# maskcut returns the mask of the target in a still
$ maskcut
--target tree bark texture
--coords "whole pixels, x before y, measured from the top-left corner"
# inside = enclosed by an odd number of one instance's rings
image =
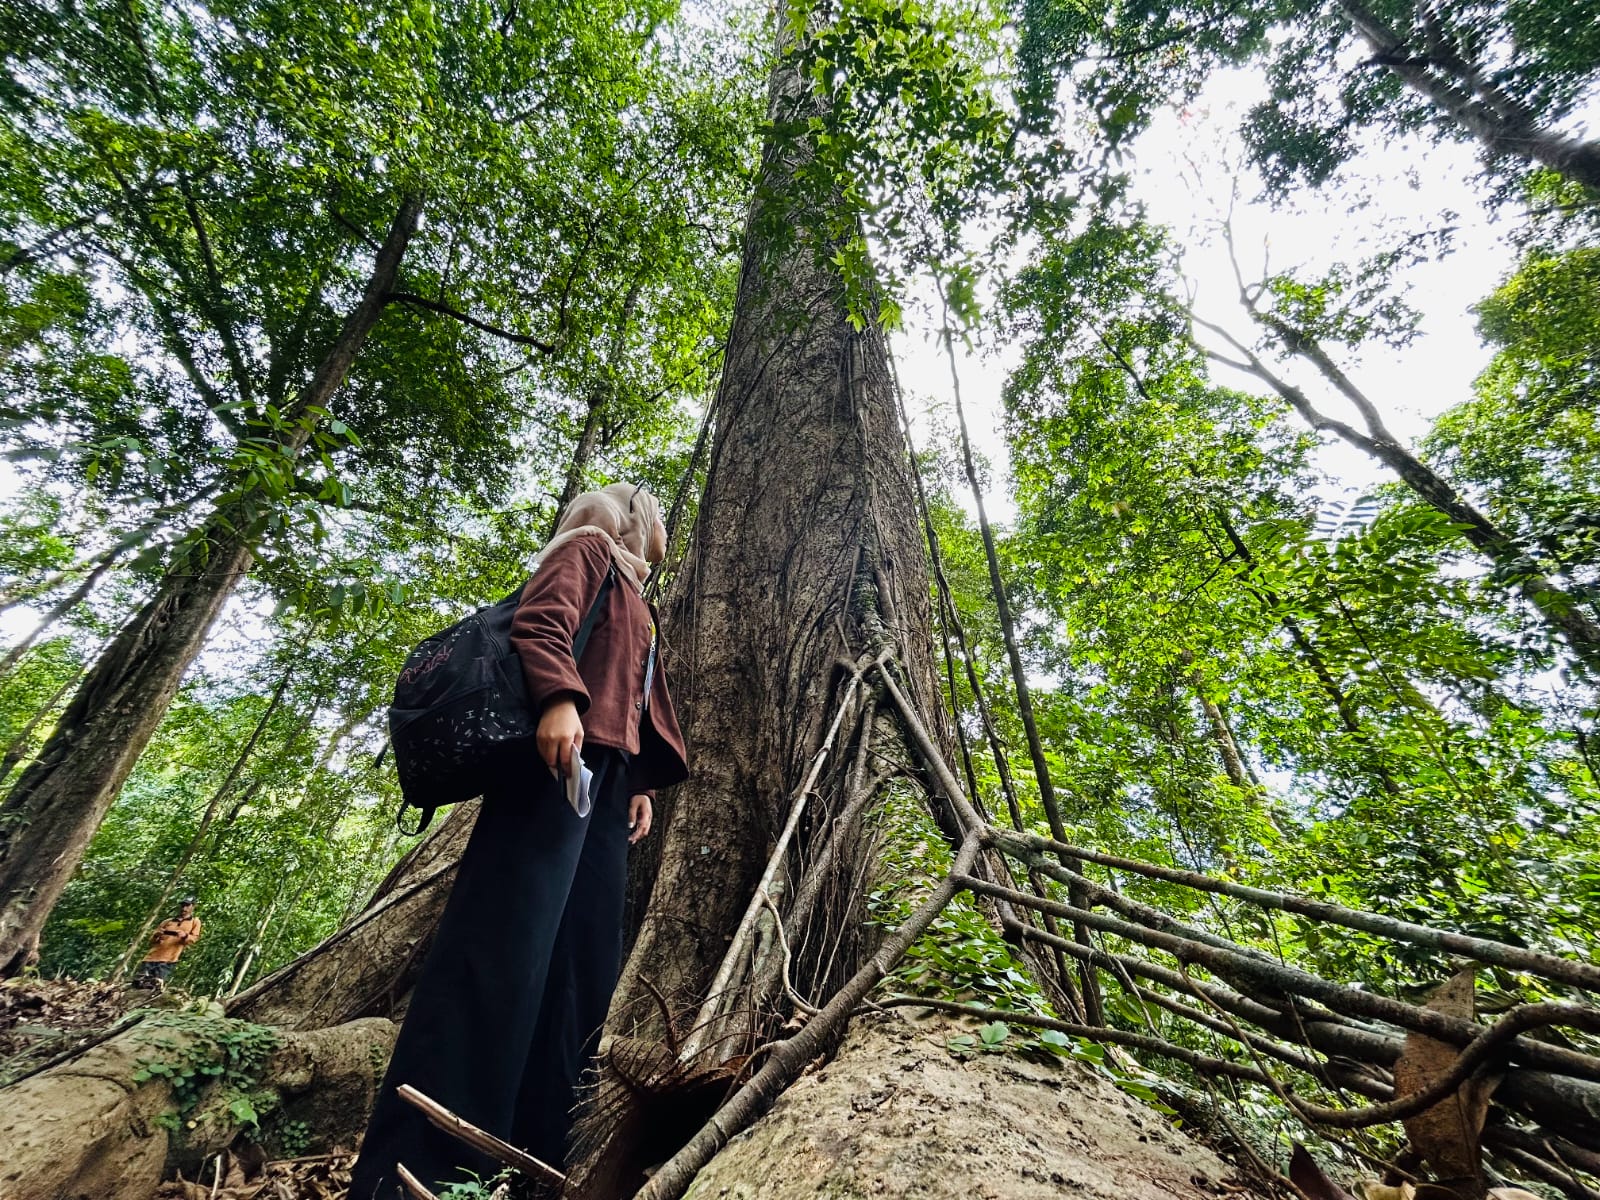
[[[112,640],[88,673],[35,761],[22,774],[0,808],[0,978],[17,971],[137,759],[155,731],[228,598],[253,562],[252,549],[236,530],[240,514],[230,507],[218,511],[204,527],[205,556],[185,552],[150,600]],[[289,416],[328,404],[380,316],[421,212],[421,197],[406,196],[378,253],[363,295]],[[301,425],[290,435],[285,450],[296,456],[310,433]]]
[[[885,344],[872,319],[859,331],[848,320],[843,286],[827,256],[805,233],[815,214],[769,209],[806,152],[794,146],[770,147],[745,234],[744,259],[722,380],[715,398],[707,485],[662,624],[667,660],[691,757],[692,780],[669,798],[654,891],[619,986],[614,1018],[641,999],[646,978],[674,1003],[698,1003],[752,894],[796,788],[823,739],[841,688],[838,658],[871,644],[874,624],[904,647],[911,688],[926,712],[939,711],[931,648],[928,574]],[[782,67],[772,81],[771,110],[780,119],[811,102],[800,77]],[[815,788],[837,798],[848,754],[837,752]],[[775,247],[764,230],[778,220],[799,232],[787,247]]]

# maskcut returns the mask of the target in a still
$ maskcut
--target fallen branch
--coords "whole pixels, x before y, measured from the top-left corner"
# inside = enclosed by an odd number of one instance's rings
[[[397,1170],[403,1187],[411,1200],[437,1200],[434,1194],[425,1186],[402,1164],[397,1164]]]
[[[401,1098],[422,1112],[433,1125],[465,1144],[526,1175],[558,1185],[564,1184],[566,1178],[563,1173],[512,1145],[464,1120],[410,1085],[402,1084],[396,1089]]]
[[[1380,1021],[1466,1047],[1482,1032],[1476,1024],[1384,996],[1333,983],[1206,935],[1201,938],[1170,932],[999,886],[968,874],[958,882],[967,889],[1088,925],[1174,955],[1181,962],[1198,964],[1225,978],[1235,974],[1270,994],[1281,993],[1306,997],[1349,1016]],[[1600,1058],[1518,1037],[1512,1040],[1509,1051],[1522,1064],[1588,1081],[1600,1080]],[[1134,909],[1153,924],[1185,926],[1092,884],[1089,891],[1094,902]]]
[[[1568,1170],[1559,1165],[1550,1163],[1537,1155],[1516,1147],[1502,1145],[1495,1148],[1496,1154],[1526,1174],[1560,1191],[1571,1200],[1600,1200],[1600,1193],[1586,1186]]]
[[[1361,1128],[1403,1119],[1431,1107],[1453,1093],[1484,1064],[1494,1050],[1524,1031],[1556,1025],[1566,1025],[1600,1033],[1600,1010],[1558,1002],[1523,1005],[1507,1013],[1462,1050],[1448,1069],[1426,1087],[1405,1097],[1356,1109],[1333,1109],[1315,1105],[1290,1097],[1291,1106],[1308,1121],[1339,1128]]]

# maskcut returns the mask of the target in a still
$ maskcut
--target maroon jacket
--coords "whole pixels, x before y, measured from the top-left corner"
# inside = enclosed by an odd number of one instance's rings
[[[632,757],[628,783],[632,791],[649,793],[687,778],[687,756],[671,700],[659,649],[648,705],[644,703],[644,683],[654,612],[621,570],[592,629],[580,663],[572,659],[572,644],[613,562],[606,538],[596,534],[577,537],[552,549],[523,590],[509,636],[522,664],[532,706],[539,713],[554,699],[573,699],[583,722],[585,743],[622,749]]]

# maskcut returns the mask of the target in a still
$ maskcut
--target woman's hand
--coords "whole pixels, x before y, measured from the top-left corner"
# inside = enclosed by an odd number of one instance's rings
[[[653,809],[650,797],[644,794],[636,794],[630,800],[629,809],[630,845],[635,844],[650,833],[653,815]]]
[[[581,749],[584,733],[575,702],[570,699],[552,701],[544,710],[540,718],[536,734],[536,740],[540,756],[553,773],[569,776],[574,769],[573,754]]]

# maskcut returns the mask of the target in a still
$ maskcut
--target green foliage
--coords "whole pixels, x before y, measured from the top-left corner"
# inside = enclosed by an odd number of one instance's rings
[[[166,889],[198,894],[206,932],[178,966],[180,984],[225,993],[303,951],[344,921],[398,855],[393,775],[373,770],[388,689],[410,645],[522,581],[570,470],[583,485],[640,477],[668,497],[676,492],[727,323],[735,279],[735,238],[756,147],[762,66],[733,31],[701,29],[661,1],[525,6],[304,5],[230,0],[190,7],[39,2],[8,6],[0,19],[0,439],[18,474],[7,498],[0,576],[7,598],[44,612],[110,559],[107,576],[0,683],[0,724],[22,762],[42,745],[70,691],[51,701],[168,572],[194,569],[220,530],[240,533],[257,552],[253,571],[68,887],[43,938],[45,972],[110,973]],[[304,392],[363,293],[376,249],[405,195],[424,194],[423,217],[375,329],[327,406],[307,405]],[[297,668],[282,704],[231,785],[225,781],[287,665]]]
[[[675,402],[700,391],[733,279],[719,225],[731,225],[753,137],[747,77],[726,68],[724,50],[679,51],[668,3],[495,10],[478,4],[429,15],[406,7],[234,4],[187,10],[26,4],[6,10],[9,90],[0,147],[0,242],[13,255],[0,306],[11,449],[42,478],[77,489],[83,502],[112,505],[111,528],[137,528],[155,563],[164,542],[182,541],[208,506],[250,539],[291,598],[341,558],[328,513],[359,505],[437,523],[449,509],[499,507],[530,473],[560,475],[559,446],[571,436],[571,402],[604,410],[602,453],[624,450],[630,425],[657,437],[684,424]],[[383,316],[330,411],[307,409],[299,398],[363,288],[373,250],[404,194],[426,192],[425,218]],[[527,462],[523,440],[540,425],[555,435],[553,460]]]
[[[238,1127],[257,1128],[264,1096],[256,1090],[268,1059],[280,1042],[275,1029],[223,1017],[219,1006],[209,1004],[197,1011],[181,1011],[147,1018],[140,1040],[158,1053],[152,1057],[140,1059],[132,1082],[141,1083],[155,1078],[167,1081],[176,1107],[158,1116],[158,1122],[174,1132],[181,1132],[203,1097],[214,1097]],[[172,1030],[169,1036],[159,1030]]]
[[[274,1122],[272,1132],[278,1153],[284,1158],[295,1158],[303,1154],[310,1144],[313,1131],[306,1121],[280,1119]]]
[[[1394,485],[1351,500],[1315,469],[1314,441],[1277,400],[1217,384],[1171,264],[1182,246],[1129,203],[1121,170],[1158,111],[1191,101],[1222,66],[1265,70],[1271,97],[1241,128],[1272,195],[1330,181],[1376,137],[1460,138],[1463,127],[1362,46],[1345,5],[1107,4],[1024,0],[1014,32],[996,7],[900,0],[787,7],[776,95],[761,91],[771,58],[732,32],[681,18],[666,0],[444,8],[235,0],[183,6],[34,2],[0,12],[0,441],[19,475],[0,523],[0,587],[21,618],[58,604],[109,557],[108,576],[0,680],[0,734],[20,757],[38,750],[70,681],[166,571],[191,567],[218,526],[240,531],[258,552],[252,576],[129,779],[44,931],[43,970],[93,976],[116,968],[163,895],[198,894],[206,933],[177,969],[190,991],[227,994],[295,956],[349,919],[398,856],[393,775],[374,769],[388,687],[411,644],[522,582],[564,487],[633,477],[694,504],[688,453],[734,303],[738,230],[755,179],[754,232],[774,255],[805,248],[831,265],[857,323],[900,324],[917,274],[935,275],[954,332],[1017,352],[1003,400],[1014,508],[997,544],[1050,770],[1073,838],[1095,847],[1584,958],[1600,953],[1600,805],[1592,680],[1560,678],[1568,661],[1442,516]],[[1469,400],[1442,416],[1419,449],[1584,604],[1600,598],[1599,265],[1583,188],[1500,155],[1501,182],[1549,210],[1548,235],[1476,312],[1496,356]],[[1445,32],[1414,29],[1417,9],[1382,0],[1378,18],[1491,65],[1489,83],[1555,133],[1594,88],[1600,43],[1580,4],[1513,1],[1432,7]],[[1330,977],[1401,996],[1445,970],[1442,956],[1102,871],[1124,894]],[[1264,280],[1258,307],[1325,345],[1408,351],[1416,325],[1403,284],[1444,236]],[[950,461],[931,454],[933,527],[1027,828],[1045,830],[980,542]],[[171,1081],[179,1127],[213,1084],[222,1110],[292,1154],[308,1131],[269,1112],[255,1086],[271,1034],[208,1012],[169,1017],[140,1076]],[[969,896],[951,904],[886,981],[898,993],[1054,1016],[1019,956]],[[910,791],[894,787],[878,823],[880,872],[867,917],[893,928],[950,864],[950,847]],[[325,407],[304,404],[305,389],[361,295],[376,245],[406,195],[425,195],[424,220],[372,336]],[[1070,1056],[1153,1101],[1153,1077],[1103,1047],[1007,1018],[952,1036],[951,1053]],[[952,702],[988,812],[1008,809],[969,683],[958,671]],[[1108,1020],[1214,1053],[1209,1038],[1106,981]],[[756,162],[763,136],[795,182],[777,192]],[[1503,997],[1544,998],[1531,980],[1496,973]],[[1243,1110],[1268,1129],[1266,1098],[1244,1094]]]
[[[1246,63],[1266,73],[1270,96],[1246,113],[1240,132],[1269,187],[1280,193],[1297,184],[1322,185],[1373,142],[1416,134],[1432,140],[1469,140],[1480,132],[1454,110],[1472,105],[1505,116],[1523,137],[1482,145],[1490,165],[1515,179],[1529,171],[1526,144],[1535,135],[1563,136],[1600,74],[1600,39],[1588,8],[1581,1],[1497,0],[1421,8],[1388,0],[1321,5],[1200,0],[1179,4],[1082,3],[1078,0],[1022,0],[1016,7],[1022,34],[1019,48],[1021,109],[1034,128],[1049,129],[1059,116],[1059,91],[1064,85],[1074,108],[1094,129],[1093,147],[1103,156],[1119,156],[1166,106],[1190,104],[1213,73]],[[1383,27],[1395,42],[1378,49],[1362,36],[1357,20]]]
[[[512,1172],[506,1171],[486,1179],[470,1171],[463,1171],[472,1177],[468,1180],[451,1183],[438,1193],[440,1200],[491,1200],[500,1187],[515,1178]]]
[[[1475,385],[1475,397],[1440,416],[1426,444],[1455,477],[1474,490],[1495,519],[1540,555],[1542,569],[1568,577],[1592,598],[1600,582],[1600,427],[1597,423],[1596,380],[1600,378],[1600,250],[1585,247],[1564,252],[1536,251],[1526,258],[1516,273],[1477,308],[1482,336],[1499,350]]]
[[[924,995],[1000,1008],[1032,1012],[1047,1012],[1042,993],[970,898],[964,895],[957,897],[913,945],[888,978],[888,985],[903,994]],[[881,844],[882,883],[867,895],[867,914],[873,923],[890,929],[901,923],[918,903],[919,895],[948,871],[952,853],[917,797],[901,788],[891,787],[885,808],[877,819]]]
[[[1011,191],[1038,168],[1016,155],[1014,122],[990,66],[1004,39],[1000,15],[983,4],[924,2],[920,0],[858,0],[825,10],[796,0],[789,5],[784,51],[810,96],[780,98],[769,113],[775,155],[793,160],[794,172],[781,189],[761,188],[757,230],[773,254],[782,253],[802,233],[839,274],[852,320],[861,328],[871,319],[890,329],[900,323],[902,298],[912,276],[928,269],[959,275],[971,270],[963,231],[995,198]]]

